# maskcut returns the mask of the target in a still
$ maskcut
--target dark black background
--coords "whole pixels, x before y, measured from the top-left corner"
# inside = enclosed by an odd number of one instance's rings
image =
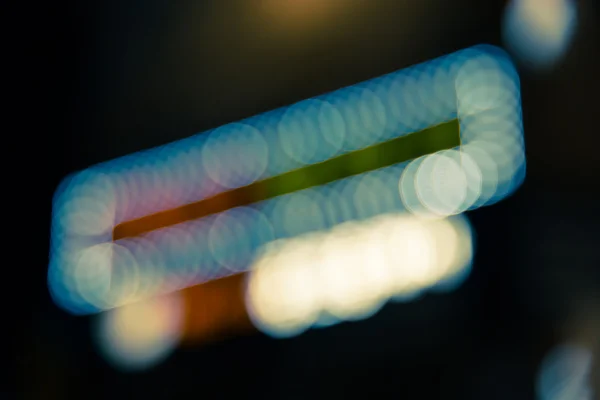
[[[178,351],[167,362],[148,372],[126,375],[114,371],[97,355],[90,341],[89,318],[70,316],[52,304],[46,286],[51,195],[65,174],[92,164],[188,136],[195,133],[402,68],[479,43],[501,44],[502,1],[456,0],[355,0],[323,23],[312,26],[272,26],[255,0],[168,1],[164,0],[109,0],[101,1],[20,2],[9,18],[5,64],[12,69],[4,78],[17,90],[8,92],[5,159],[10,162],[5,173],[17,182],[6,183],[5,199],[18,221],[5,251],[9,274],[4,330],[12,334],[7,344],[10,375],[6,398],[51,399],[153,399],[254,397],[263,399],[368,397],[458,399],[534,399],[534,377],[544,354],[556,344],[569,339],[591,343],[600,337],[600,235],[597,197],[600,174],[598,111],[600,107],[600,8],[590,0],[580,1],[581,21],[573,44],[562,63],[550,72],[521,71],[528,174],[524,185],[511,197],[498,204],[468,213],[478,237],[473,274],[459,290],[450,295],[429,295],[413,304],[389,305],[371,319],[314,331],[290,340],[273,340],[261,335],[229,340],[212,346]]]

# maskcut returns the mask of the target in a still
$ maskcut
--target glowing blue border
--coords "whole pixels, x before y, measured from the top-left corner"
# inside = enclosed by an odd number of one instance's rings
[[[54,197],[48,284],[55,302],[73,314],[85,314],[99,312],[106,308],[89,302],[76,292],[73,274],[81,251],[93,245],[112,241],[112,229],[117,224],[152,213],[198,201],[221,192],[358,149],[417,131],[457,118],[460,126],[461,152],[471,148],[484,151],[496,164],[494,186],[470,208],[491,204],[509,195],[524,179],[525,165],[519,79],[513,64],[503,50],[489,45],[481,45],[466,49],[393,73],[216,129],[182,140],[106,162],[70,175],[61,183]],[[226,186],[210,179],[202,159],[202,152],[208,141],[217,144],[247,139],[248,132],[259,132],[267,147],[268,161],[259,175],[245,176],[246,171],[232,168]],[[310,152],[294,157],[284,148],[286,142],[300,138],[310,137]],[[315,133],[324,126],[333,129],[343,129],[342,141],[337,140],[333,148],[331,139]],[[201,279],[182,284],[182,288],[225,274],[239,272],[226,269],[223,273],[207,274]],[[280,127],[283,120],[296,124],[296,129],[283,131]],[[232,155],[216,146],[217,158],[231,159]],[[248,153],[250,161],[259,161],[264,152],[256,154]],[[157,231],[156,235],[169,235],[169,228]],[[327,119],[324,124],[311,123],[323,116]],[[271,205],[287,196],[267,201]],[[348,214],[338,222],[356,217]],[[398,210],[404,207],[397,201]],[[93,274],[86,278],[93,280]]]

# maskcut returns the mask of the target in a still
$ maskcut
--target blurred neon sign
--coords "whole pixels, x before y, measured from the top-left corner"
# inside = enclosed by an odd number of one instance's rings
[[[66,177],[54,197],[48,285],[56,303],[73,314],[96,313],[159,294],[165,293],[247,270],[260,249],[274,241],[326,229],[345,222],[366,219],[383,213],[407,211],[427,217],[445,217],[497,202],[514,191],[524,179],[525,163],[518,74],[504,51],[491,46],[476,46],[377,78],[222,127],[169,144],[99,164]],[[460,129],[460,146],[317,187],[311,188],[168,227],[114,240],[114,230],[118,225],[206,199],[237,188],[434,126],[457,119]]]

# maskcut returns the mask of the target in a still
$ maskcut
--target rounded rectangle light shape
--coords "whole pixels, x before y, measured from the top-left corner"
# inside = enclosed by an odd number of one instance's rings
[[[522,181],[526,172],[518,74],[504,50],[481,44],[421,64],[162,146],[96,165],[67,177],[58,188],[54,198],[48,283],[53,298],[58,305],[74,314],[89,314],[116,307],[134,300],[171,291],[248,269],[257,250],[270,241],[328,228],[345,221],[368,218],[381,213],[406,210],[446,216],[493,203],[509,195]],[[119,224],[202,200],[221,193],[343,154],[456,119],[460,128],[460,146],[325,185],[277,197],[246,207],[236,207],[225,212],[146,233],[140,236],[113,240],[113,229]],[[304,214],[288,210],[308,209]]]

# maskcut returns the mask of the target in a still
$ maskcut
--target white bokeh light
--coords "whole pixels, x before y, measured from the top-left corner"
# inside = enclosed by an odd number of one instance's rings
[[[381,215],[364,221],[347,222],[336,226],[330,231],[313,233],[282,241],[266,246],[254,263],[248,279],[246,301],[250,316],[257,328],[273,337],[287,337],[299,334],[313,326],[327,326],[339,321],[364,319],[374,314],[390,299],[404,301],[442,282],[464,278],[464,273],[469,270],[473,248],[468,220],[462,215],[447,219],[425,220],[406,213]]]
[[[565,54],[572,40],[577,23],[577,13],[576,2],[572,0],[512,0],[507,6],[504,13],[503,32],[505,44],[523,63],[535,69],[543,69],[551,67]]]
[[[94,336],[96,345],[101,355],[114,367],[123,371],[135,371],[147,369],[163,361],[177,346],[182,331],[183,315],[183,301],[179,293],[174,293],[167,296],[160,296],[152,299],[134,303],[102,313],[94,326]]]

